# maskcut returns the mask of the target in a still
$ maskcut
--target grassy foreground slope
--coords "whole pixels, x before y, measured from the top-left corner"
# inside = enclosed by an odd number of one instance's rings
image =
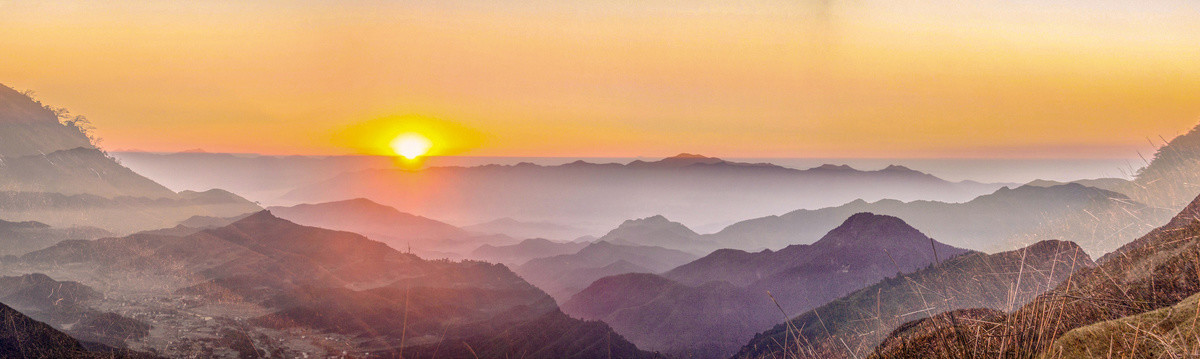
[[[1051,346],[1067,332],[1090,325],[1172,306],[1200,291],[1200,216],[1200,197],[1167,224],[1103,257],[1097,267],[1080,269],[1064,282],[1016,311],[985,320],[969,321],[954,321],[955,312],[903,327],[892,334],[874,353],[874,357],[899,357],[896,353],[926,357],[999,357],[1030,358],[1049,353]]]
[[[913,273],[890,278],[831,302],[757,335],[739,354],[740,358],[806,357],[811,358],[864,358],[895,328],[908,321],[955,309],[988,308],[995,310],[1010,310],[1031,300],[1044,291],[1065,279],[1076,269],[1095,265],[1075,243],[1062,241],[1043,241],[1022,249],[994,254],[974,253],[963,255]]]

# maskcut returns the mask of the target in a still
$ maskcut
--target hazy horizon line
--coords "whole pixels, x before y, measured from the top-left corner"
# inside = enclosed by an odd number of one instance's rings
[[[537,155],[531,156],[509,155],[423,155],[422,158],[499,158],[514,159],[527,158],[560,159],[664,159],[686,154],[697,155],[712,158],[731,160],[775,159],[814,160],[835,160],[839,159],[856,160],[1027,160],[1032,161],[1045,160],[1049,161],[1070,160],[1142,160],[1137,154],[1130,156],[1033,157],[1017,156],[973,157],[969,156],[955,157],[923,157],[919,156],[909,157],[844,156],[729,156],[711,155],[694,152],[681,152],[674,155],[659,156],[655,155],[625,156],[573,155]],[[389,158],[401,157],[397,155],[358,154],[277,154],[250,152],[196,151],[189,150],[181,151],[154,151],[129,149],[105,150],[110,153],[153,154],[158,155],[197,154],[231,155],[253,157],[310,157],[314,158],[349,157]]]
[[[1052,158],[994,157],[981,158],[965,157],[896,157],[892,158],[872,157],[720,157],[715,158],[737,162],[767,163],[796,170],[804,170],[826,165],[845,165],[861,171],[875,171],[894,164],[932,175],[948,181],[972,181],[986,183],[1022,184],[1037,180],[1050,180],[1067,182],[1085,179],[1110,178],[1132,179],[1138,170],[1147,164],[1142,156],[1114,157]],[[429,156],[414,168],[451,167],[472,167],[490,165],[514,165],[524,162],[545,166],[556,166],[580,160],[591,163],[602,164],[610,163],[625,164],[637,160],[652,161],[670,157],[570,156],[516,156],[445,155],[441,156]],[[228,155],[243,159],[264,158],[350,159],[396,162],[400,157],[365,154],[323,155],[276,155],[255,153],[195,152],[111,151],[115,156],[144,154],[161,156],[178,155]]]

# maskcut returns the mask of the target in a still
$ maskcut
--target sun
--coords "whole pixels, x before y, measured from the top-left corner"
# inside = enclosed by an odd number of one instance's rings
[[[407,159],[411,160],[426,154],[432,147],[434,143],[426,137],[417,133],[405,133],[396,137],[391,141],[390,146],[395,153]]]

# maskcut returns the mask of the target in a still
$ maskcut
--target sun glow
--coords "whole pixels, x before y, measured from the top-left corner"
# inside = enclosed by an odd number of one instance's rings
[[[411,160],[426,154],[432,148],[433,144],[431,140],[420,134],[416,133],[404,133],[393,139],[390,145],[395,153],[407,159]]]

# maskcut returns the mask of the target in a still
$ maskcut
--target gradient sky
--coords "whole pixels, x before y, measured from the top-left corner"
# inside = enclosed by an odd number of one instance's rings
[[[440,131],[443,153],[498,156],[664,156],[686,151],[732,157],[1126,157],[1149,146],[1147,138],[1172,137],[1200,123],[1200,2],[1193,0],[1046,0],[660,1],[443,0],[425,1],[207,1],[192,3],[120,1],[0,1],[0,82],[92,119],[107,148],[170,151],[202,148],[209,151],[281,154],[335,154],[371,152],[384,147],[369,132],[409,126]]]

